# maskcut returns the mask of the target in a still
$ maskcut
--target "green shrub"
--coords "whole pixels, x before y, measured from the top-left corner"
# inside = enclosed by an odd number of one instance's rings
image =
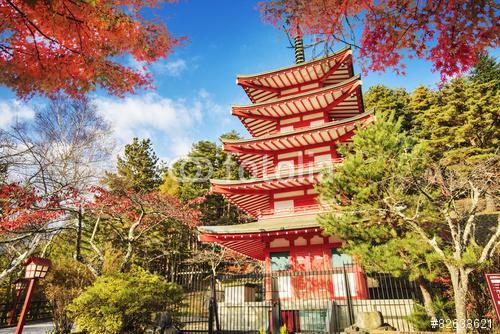
[[[147,272],[141,269],[135,269],[128,273],[117,273],[100,277],[84,293],[74,300],[68,309],[73,316],[79,329],[89,333],[110,334],[141,333],[145,331],[150,324],[153,312],[168,311],[175,315],[175,310],[182,300],[182,290],[178,285],[168,282],[162,277]]]
[[[83,292],[86,287],[92,284],[94,277],[85,265],[71,258],[60,258],[53,261],[52,267],[47,277],[43,280],[44,292],[47,298],[52,304],[55,329],[52,333],[59,333],[63,334],[71,332],[73,321],[68,315],[66,309],[71,302]]]

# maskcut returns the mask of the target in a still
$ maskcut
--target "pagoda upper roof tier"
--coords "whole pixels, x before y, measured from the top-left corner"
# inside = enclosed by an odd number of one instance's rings
[[[252,75],[237,75],[237,82],[245,91],[252,102],[254,103],[267,101],[281,97],[285,95],[295,94],[322,86],[336,84],[349,78],[353,75],[352,58],[352,52],[349,46],[329,56],[318,59],[271,71]]]
[[[255,137],[277,132],[279,122],[286,119],[292,120],[298,116],[304,116],[309,115],[313,117],[319,112],[329,112],[329,120],[347,118],[363,112],[363,106],[360,75],[358,75],[334,85],[312,90],[296,95],[292,95],[274,100],[248,105],[236,105],[232,107],[232,114],[238,116],[251,135]]]
[[[373,110],[365,113],[352,117],[315,126],[282,133],[273,134],[251,139],[239,140],[222,139],[224,146],[224,150],[233,152],[245,168],[256,177],[262,177],[268,169],[272,167],[274,163],[274,156],[279,154],[316,147],[324,145],[328,145],[336,141],[343,141],[352,135],[357,126],[364,126],[373,120]]]
[[[268,177],[243,180],[211,180],[211,192],[224,195],[228,200],[250,215],[257,218],[271,211],[271,202],[273,193],[282,190],[288,190],[301,189],[310,187],[318,182],[321,168],[307,170],[303,170],[288,174],[284,177],[283,175],[273,175]],[[316,209],[311,207],[310,209]]]

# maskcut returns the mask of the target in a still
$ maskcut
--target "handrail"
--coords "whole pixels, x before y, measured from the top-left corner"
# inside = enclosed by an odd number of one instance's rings
[[[274,175],[282,173],[289,173],[296,172],[310,168],[311,170],[315,169],[343,162],[344,158],[334,158],[329,160],[317,162],[313,162],[298,164],[299,165],[284,164],[277,168],[277,166],[272,166],[274,167],[268,169],[269,172],[264,174],[270,175]]]
[[[307,205],[281,209],[270,209],[258,210],[257,215],[258,218],[261,218],[265,216],[284,216],[294,214],[294,215],[301,214],[306,214],[312,212],[322,212],[327,210],[331,207],[329,205],[319,204],[314,204],[310,205]]]

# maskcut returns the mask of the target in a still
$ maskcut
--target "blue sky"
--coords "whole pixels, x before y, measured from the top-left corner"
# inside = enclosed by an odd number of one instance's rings
[[[135,95],[119,99],[98,92],[93,95],[101,115],[111,122],[117,143],[121,147],[135,136],[152,138],[157,155],[168,162],[186,153],[193,142],[200,140],[216,141],[220,134],[235,129],[245,136],[249,136],[237,118],[230,116],[230,105],[250,103],[242,89],[235,84],[236,74],[251,74],[293,64],[293,52],[284,33],[262,22],[254,0],[218,0],[214,1],[194,0],[181,0],[177,3],[166,4],[155,13],[175,36],[186,36],[188,41],[167,58],[152,66],[155,77],[156,90],[142,91]],[[439,75],[431,71],[431,64],[425,61],[413,60],[407,64],[407,75],[399,76],[389,71],[385,73],[369,73],[362,77],[364,91],[374,84],[382,84],[392,87],[403,87],[410,90],[421,84],[432,86],[439,80]],[[5,127],[16,119],[29,120],[33,115],[33,105],[43,103],[39,100],[31,101],[30,106],[15,100],[14,94],[6,88],[0,88],[0,127]],[[131,60],[127,60],[132,66],[137,65]]]

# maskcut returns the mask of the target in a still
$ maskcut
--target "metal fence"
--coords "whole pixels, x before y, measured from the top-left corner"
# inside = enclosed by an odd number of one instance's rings
[[[332,270],[298,272],[286,271],[269,273],[236,275],[227,273],[214,275],[208,272],[179,273],[173,280],[183,286],[186,293],[185,303],[181,308],[180,326],[182,331],[188,333],[220,331],[225,332],[278,332],[280,327],[285,326],[288,332],[340,333],[347,327],[356,322],[357,316],[360,312],[375,311],[381,312],[385,322],[401,331],[413,330],[407,318],[413,311],[415,303],[421,300],[420,291],[414,282],[384,274],[365,274],[358,266],[350,265]]]
[[[14,310],[14,305],[11,303],[0,303],[0,328],[4,327],[15,326],[23,305],[23,299],[21,299],[21,302],[17,303]],[[34,300],[31,301],[29,310],[27,316],[27,321],[45,320],[52,319],[52,306],[48,301],[44,300]]]

